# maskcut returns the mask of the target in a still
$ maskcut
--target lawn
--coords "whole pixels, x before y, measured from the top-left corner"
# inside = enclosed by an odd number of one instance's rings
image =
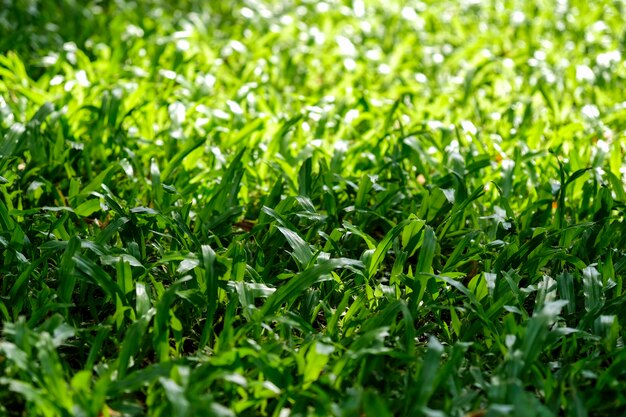
[[[626,4],[625,0],[443,0],[236,0],[232,1],[104,0],[3,0],[0,11],[0,416],[162,416],[381,417],[614,416],[626,413],[626,297],[623,286],[626,269]]]

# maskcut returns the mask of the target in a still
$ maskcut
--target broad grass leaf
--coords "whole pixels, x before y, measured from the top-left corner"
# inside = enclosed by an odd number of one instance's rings
[[[408,254],[408,256],[413,256],[413,255],[419,246],[420,237],[420,233],[425,225],[425,221],[418,219],[411,219],[402,232],[402,245],[404,249]]]
[[[169,339],[171,323],[170,319],[171,315],[171,306],[176,297],[176,292],[179,286],[191,279],[190,275],[185,277],[173,283],[160,295],[155,307],[156,311],[152,329],[153,346],[159,361],[162,362],[168,361],[170,357],[170,350]]]
[[[202,145],[206,142],[206,137],[202,137],[196,139],[192,142],[185,148],[180,151],[174,155],[168,163],[165,169],[161,173],[160,177],[164,183],[169,183],[171,180],[171,176],[174,170],[181,168],[183,159],[187,156],[193,151]],[[158,197],[160,191],[156,191]],[[155,174],[155,178],[157,177]]]
[[[132,372],[124,377],[118,378],[114,383],[109,385],[107,392],[109,396],[117,396],[140,389],[145,386],[152,384],[160,378],[169,376],[172,369],[176,364],[175,360],[170,362],[158,363],[149,365],[141,369]]]
[[[80,271],[84,278],[88,280],[93,280],[107,295],[110,299],[115,300],[117,294],[125,307],[128,305],[125,294],[117,284],[111,278],[105,271],[89,259],[81,255],[74,255],[74,260],[77,270]]]
[[[317,380],[324,369],[329,360],[329,356],[334,351],[334,347],[332,345],[326,344],[320,341],[316,341],[309,346],[306,352],[305,359],[305,366],[303,372],[303,389],[307,389],[311,384]]]
[[[411,221],[407,219],[400,222],[389,231],[383,239],[377,246],[373,254],[369,265],[368,272],[369,277],[372,278],[377,272],[392,244],[394,240]]]
[[[422,246],[421,246],[418,257],[418,261],[415,270],[415,274],[412,297],[412,307],[415,308],[423,299],[428,281],[430,278],[429,274],[431,270],[437,243],[434,230],[430,226],[426,226],[424,230]]]
[[[110,222],[96,237],[94,241],[98,244],[106,244],[112,239],[115,234],[122,230],[123,226],[131,220],[127,217],[120,217]]]
[[[260,319],[273,315],[280,306],[284,303],[291,304],[304,293],[305,290],[309,288],[319,280],[323,276],[328,274],[335,269],[346,267],[362,267],[362,263],[353,259],[341,258],[332,259],[310,267],[300,273],[283,285],[267,299],[257,316]]]
[[[78,215],[84,217],[89,217],[94,213],[101,210],[101,207],[99,199],[91,199],[84,202],[74,209],[74,212]]]
[[[74,236],[69,240],[64,253],[61,259],[61,264],[59,270],[59,279],[60,283],[58,289],[60,299],[65,302],[71,302],[72,295],[76,281],[74,269],[75,264],[74,259],[75,254],[78,253],[81,248],[81,241],[79,237]]]
[[[310,262],[313,257],[313,253],[310,248],[308,244],[299,236],[297,232],[288,229],[283,227],[277,226],[278,230],[282,233],[293,250],[292,254],[294,258],[298,261],[301,266],[304,267]]]
[[[210,334],[213,330],[215,313],[217,309],[219,301],[218,296],[218,282],[219,278],[216,274],[215,269],[216,255],[213,249],[208,245],[201,245],[201,260],[203,279],[206,285],[206,292],[205,294],[207,306],[206,320],[200,340],[200,345],[204,346],[211,341]]]
[[[557,287],[560,298],[567,301],[566,310],[567,314],[573,314],[576,310],[576,292],[574,280],[574,275],[568,272],[562,272],[556,279],[557,283]]]
[[[468,258],[466,251],[468,251],[473,246],[472,241],[476,240],[480,233],[479,231],[471,231],[465,235],[461,241],[456,244],[452,253],[448,258],[443,268],[442,267],[442,273],[454,271],[460,264],[470,261]]]
[[[423,360],[416,382],[417,389],[415,401],[413,405],[413,410],[417,410],[425,406],[434,392],[437,372],[439,368],[441,357],[444,352],[444,349],[440,342],[435,338],[431,337],[428,344],[428,348]]]
[[[117,361],[118,380],[123,379],[127,372],[131,358],[137,355],[141,346],[149,324],[156,311],[153,309],[149,309],[130,325],[121,343],[120,352]]]
[[[94,178],[84,187],[81,189],[80,196],[87,196],[94,192],[99,191],[105,182],[107,178],[113,174],[119,169],[121,168],[119,164],[112,164],[101,172]]]
[[[588,312],[596,310],[604,304],[603,285],[600,274],[597,269],[596,265],[592,264],[583,269],[582,273],[583,277],[583,287],[585,310]]]
[[[365,241],[367,245],[369,250],[375,250],[377,246],[376,240],[361,230],[357,227],[348,222],[344,222],[343,227],[348,231],[360,237]]]
[[[7,207],[4,202],[0,199],[0,226],[2,226],[2,230],[10,231],[14,229],[15,225],[11,215],[10,215]]]
[[[185,394],[184,388],[171,379],[160,377],[159,381],[163,387],[166,396],[171,405],[175,415],[183,417],[190,415],[191,405]]]

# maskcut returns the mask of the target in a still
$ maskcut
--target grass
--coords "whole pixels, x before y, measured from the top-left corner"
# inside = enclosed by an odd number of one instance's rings
[[[626,64],[626,4],[622,1],[393,1],[283,1],[183,2],[175,9],[166,1],[45,1],[7,0],[0,12],[0,415],[57,416],[563,416],[609,416],[626,412],[626,352],[624,348],[626,251],[625,202]]]

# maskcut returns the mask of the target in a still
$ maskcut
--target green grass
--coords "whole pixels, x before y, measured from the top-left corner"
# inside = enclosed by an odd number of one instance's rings
[[[622,284],[626,271],[626,64],[626,2],[618,0],[586,1],[281,1],[183,2],[175,9],[166,1],[6,0],[0,10],[0,415],[15,416],[490,416],[615,416],[626,412],[626,298]]]

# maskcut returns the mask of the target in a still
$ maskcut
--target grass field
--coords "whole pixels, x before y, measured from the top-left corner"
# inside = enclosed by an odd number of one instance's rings
[[[101,0],[3,0],[0,11],[0,416],[316,416],[375,417],[616,416],[626,413],[626,299],[623,282],[626,272],[626,50],[626,2],[622,0],[494,1],[243,0],[194,2]]]

